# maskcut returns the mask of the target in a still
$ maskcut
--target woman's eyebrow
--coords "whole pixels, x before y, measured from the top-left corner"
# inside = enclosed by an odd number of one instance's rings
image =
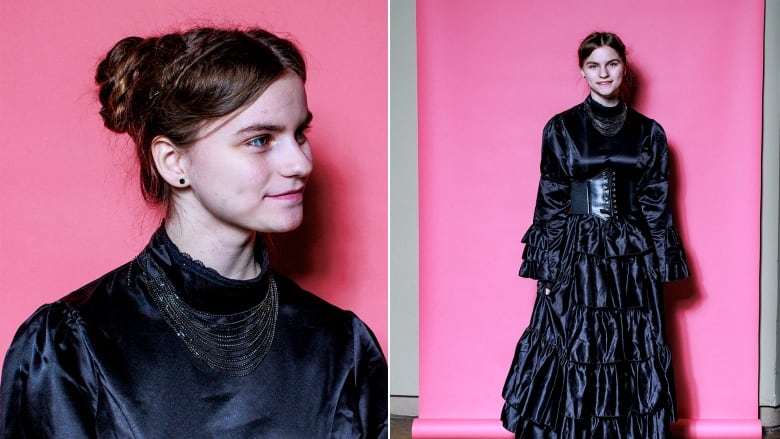
[[[260,132],[279,132],[284,130],[284,125],[257,123],[242,128],[237,131],[234,135],[241,135],[252,134]],[[310,112],[308,112],[306,117],[300,125],[307,125],[311,122],[313,118],[313,114]]]
[[[236,131],[235,135],[253,134],[259,132],[265,132],[269,131],[274,132],[283,131],[283,126],[279,125],[258,123],[247,126]]]
[[[608,64],[612,62],[620,61],[620,59],[618,58],[613,58],[615,59],[611,59],[604,62],[604,64]],[[594,61],[589,61],[585,62],[585,65],[599,65],[599,63]]]

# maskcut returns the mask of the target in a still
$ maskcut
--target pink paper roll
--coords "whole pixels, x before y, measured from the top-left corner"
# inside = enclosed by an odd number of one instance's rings
[[[757,439],[762,437],[762,430],[760,421],[757,419],[741,420],[730,420],[726,419],[716,420],[689,420],[685,419],[678,422],[672,425],[672,431],[676,438],[718,439]]]
[[[629,59],[641,79],[636,109],[663,124],[670,144],[675,216],[688,255],[691,279],[670,283],[665,289],[667,328],[673,357],[679,418],[708,421],[683,423],[677,429],[692,437],[727,434],[737,437],[757,437],[758,367],[759,253],[763,28],[763,0],[714,0],[634,2],[603,0],[597,8],[590,2],[491,0],[417,0],[420,203],[420,366],[419,433],[432,435],[452,419],[499,419],[502,403],[501,392],[518,338],[528,323],[535,294],[535,283],[516,277],[523,249],[519,239],[532,220],[538,181],[542,127],[551,116],[582,101],[588,92],[578,68],[576,50],[580,39],[595,29],[617,32],[628,45]],[[465,429],[501,437],[498,429],[480,430],[482,423],[464,422],[445,434],[462,435]]]
[[[491,439],[510,439],[514,436],[502,427],[498,420],[492,419],[418,419],[413,422],[412,435],[415,439],[466,439],[470,438]]]
[[[412,432],[415,439],[511,439],[514,435],[502,428],[499,421],[495,419],[416,419],[413,424]],[[761,438],[762,432],[760,421],[756,419],[710,420],[697,420],[685,419],[673,424],[672,428],[675,438],[680,439],[757,439]]]

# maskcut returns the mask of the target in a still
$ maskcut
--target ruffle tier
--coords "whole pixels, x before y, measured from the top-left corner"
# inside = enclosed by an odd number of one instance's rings
[[[665,258],[659,258],[656,236],[636,218],[624,217],[617,221],[605,221],[589,215],[572,215],[567,218],[564,235],[568,238],[557,248],[552,248],[548,230],[541,226],[532,227],[523,238],[526,243],[523,265],[527,274],[546,270],[559,273],[552,283],[547,278],[539,291],[529,327],[520,339],[503,392],[505,404],[501,417],[506,428],[523,438],[668,438],[668,423],[675,418],[675,392],[671,355],[664,333],[661,281],[666,279],[666,273],[688,274],[678,234],[672,227],[660,232],[665,240]],[[542,288],[552,288],[552,295],[545,295]],[[543,267],[554,260],[557,267]]]
[[[571,266],[554,286],[554,292],[573,291],[577,293],[569,296],[574,305],[597,309],[628,309],[645,307],[648,301],[647,294],[652,292],[652,273],[654,262],[652,254],[647,250],[644,254],[604,259],[585,253],[577,253],[571,262]]]
[[[569,361],[580,364],[589,365],[618,364],[629,362],[635,365],[654,360],[666,347],[653,324],[653,320],[644,315],[640,310],[629,310],[622,312],[611,310],[590,310],[576,306],[568,316],[567,341],[565,349]]]
[[[612,267],[611,271],[622,276],[623,268],[632,264],[635,260],[644,259],[644,266],[635,268],[632,274],[636,277],[639,270],[663,282],[688,277],[688,269],[682,243],[677,230],[672,226],[663,229],[649,230],[637,217],[625,216],[618,220],[606,221],[591,215],[570,215],[561,227],[553,227],[549,224],[535,223],[526,231],[521,241],[525,246],[522,254],[523,261],[519,272],[520,276],[550,282],[558,281],[559,273],[563,276],[571,272],[561,265],[566,263],[564,255],[585,254],[614,265],[610,260],[622,259],[622,267]],[[621,289],[620,293],[633,289],[642,290],[631,284],[624,284],[626,288]],[[629,279],[615,279],[617,285]],[[653,258],[654,252],[661,253],[661,258]]]
[[[610,362],[578,362],[559,344],[559,340],[547,338],[534,329],[529,328],[518,343],[511,369],[503,390],[505,402],[524,417],[540,425],[547,425],[559,431],[561,416],[577,419],[604,418],[625,418],[632,414],[652,414],[660,409],[674,407],[673,382],[670,351],[667,345],[649,346],[643,349],[653,354],[648,357],[634,360],[621,360]]]
[[[667,410],[663,408],[649,414],[631,414],[624,418],[603,418],[577,419],[565,417],[561,419],[559,434],[545,425],[535,423],[534,421],[520,416],[516,409],[509,404],[505,404],[502,411],[502,419],[505,426],[510,426],[515,433],[516,437],[526,439],[558,439],[562,438],[585,439],[599,438],[620,439],[655,438],[664,438],[671,437],[668,421],[670,416]]]

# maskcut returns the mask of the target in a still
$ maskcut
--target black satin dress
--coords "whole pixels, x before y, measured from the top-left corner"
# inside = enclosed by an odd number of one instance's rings
[[[594,129],[583,103],[553,117],[544,128],[540,180],[533,223],[521,241],[525,244],[520,275],[538,280],[537,295],[530,323],[519,341],[503,391],[505,402],[501,417],[505,427],[519,438],[577,438],[642,439],[670,437],[669,422],[676,419],[672,361],[665,331],[662,290],[662,283],[689,276],[680,239],[672,222],[668,175],[668,151],[665,133],[658,123],[629,108],[622,129],[610,137]],[[575,213],[571,195],[588,180],[606,173],[610,174],[619,203],[607,218],[587,213]],[[596,117],[613,117],[622,107],[604,108],[589,97],[587,101]],[[546,287],[552,290],[550,295],[543,294]]]
[[[153,266],[140,257],[54,303],[42,307],[21,326],[5,358],[0,389],[1,438],[387,438],[387,368],[385,359],[370,329],[354,314],[331,305],[278,274],[274,274],[278,289],[279,312],[274,341],[263,362],[247,376],[233,377],[220,374],[190,352],[150,299],[146,278]],[[179,252],[160,227],[144,251],[163,270],[183,301],[194,308],[218,314],[236,313],[256,305],[266,296],[269,274],[264,262],[263,272],[257,279],[242,281],[228,279]]]

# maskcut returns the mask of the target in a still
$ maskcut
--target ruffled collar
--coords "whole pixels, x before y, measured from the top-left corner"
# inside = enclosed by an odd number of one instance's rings
[[[180,251],[167,234],[162,224],[152,237],[150,242],[145,250],[162,270],[180,298],[188,305],[198,310],[216,314],[227,314],[240,312],[249,309],[262,301],[268,291],[268,250],[259,240],[254,253],[261,267],[261,272],[256,278],[247,280],[236,280],[222,276],[215,270],[206,266],[201,262]]]

